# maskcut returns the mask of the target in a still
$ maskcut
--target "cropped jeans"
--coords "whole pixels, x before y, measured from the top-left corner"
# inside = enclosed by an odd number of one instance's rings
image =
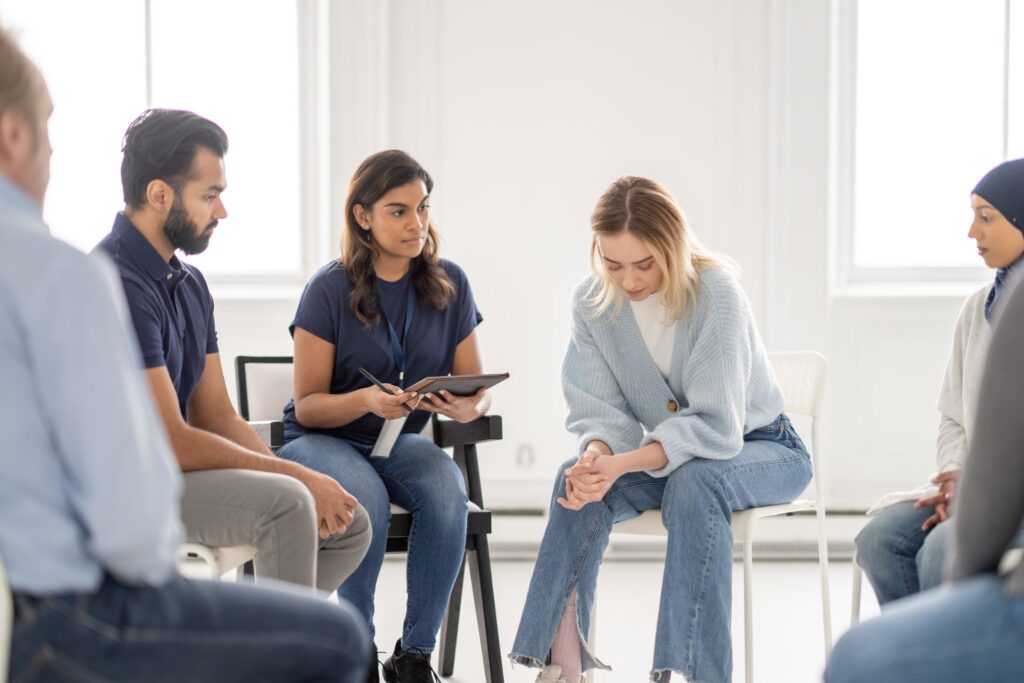
[[[332,477],[360,502],[369,515],[373,539],[359,568],[338,588],[338,595],[353,604],[362,614],[373,633],[374,593],[386,550],[391,502],[395,503],[413,513],[407,561],[407,604],[402,636],[402,647],[426,653],[433,651],[451,592],[464,558],[468,512],[468,500],[463,476],[453,459],[431,441],[418,434],[401,434],[388,457],[371,457],[372,445],[362,445],[324,434],[305,434],[285,443],[278,455]]]
[[[549,520],[537,559],[510,660],[538,668],[547,662],[550,649],[569,595],[575,588],[578,627],[582,643],[584,671],[595,667],[607,669],[587,643],[597,575],[613,524],[638,516],[642,511],[659,508],[669,535],[654,648],[652,680],[657,680],[667,671],[678,671],[694,682],[709,683],[731,681],[732,655],[730,630],[733,545],[731,522],[733,510],[789,502],[805,488],[813,475],[810,456],[785,414],[773,423],[746,435],[743,447],[734,458],[723,460],[694,458],[661,479],[639,471],[619,477],[600,503],[586,504],[579,512],[563,508],[554,501],[565,492],[564,470],[576,462],[573,458],[562,466],[554,487]]]

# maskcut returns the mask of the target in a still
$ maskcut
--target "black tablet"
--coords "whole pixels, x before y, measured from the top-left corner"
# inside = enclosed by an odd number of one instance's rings
[[[406,388],[405,391],[412,391],[418,394],[435,393],[445,390],[456,396],[470,396],[476,393],[480,388],[489,388],[508,378],[510,373],[500,374],[458,375],[427,377]]]

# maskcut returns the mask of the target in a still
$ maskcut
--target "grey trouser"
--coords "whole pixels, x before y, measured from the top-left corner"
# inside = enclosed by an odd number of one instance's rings
[[[358,567],[368,549],[372,534],[366,510],[358,504],[352,524],[345,533],[321,540],[318,534],[318,524],[314,499],[303,483],[289,476],[249,470],[230,469],[184,472],[184,490],[181,503],[181,512],[187,541],[218,547],[250,545],[255,548],[255,571],[257,577],[278,579],[305,586],[314,586],[321,591],[332,592]]]

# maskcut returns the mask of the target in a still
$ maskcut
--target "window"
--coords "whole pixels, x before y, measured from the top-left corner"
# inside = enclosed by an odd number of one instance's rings
[[[842,33],[840,38],[841,104],[840,108],[842,256],[846,281],[897,280],[975,280],[989,277],[966,234],[972,218],[969,192],[986,171],[1003,160],[1024,155],[1024,63],[1020,49],[1012,50],[1013,39],[1024,40],[1022,8],[1009,0],[978,0],[936,3],[925,0],[860,0],[840,4]]]
[[[45,215],[55,235],[85,250],[91,249],[111,227],[115,212],[123,207],[120,179],[121,141],[128,124],[147,106],[190,109],[220,124],[228,134],[230,146],[225,160],[229,187],[223,196],[229,215],[207,253],[188,258],[214,280],[299,279],[302,271],[302,214],[300,196],[299,3],[252,0],[243,3],[221,0],[105,0],[101,22],[95,4],[52,0],[0,0],[0,18],[43,72],[56,105],[50,128],[54,151]]]

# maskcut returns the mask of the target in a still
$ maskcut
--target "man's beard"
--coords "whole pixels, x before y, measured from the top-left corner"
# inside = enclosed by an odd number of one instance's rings
[[[216,220],[207,225],[201,232],[197,224],[189,218],[180,197],[176,197],[168,214],[164,227],[164,233],[175,249],[179,249],[189,256],[201,253],[207,248],[212,234],[212,229],[218,224]]]

